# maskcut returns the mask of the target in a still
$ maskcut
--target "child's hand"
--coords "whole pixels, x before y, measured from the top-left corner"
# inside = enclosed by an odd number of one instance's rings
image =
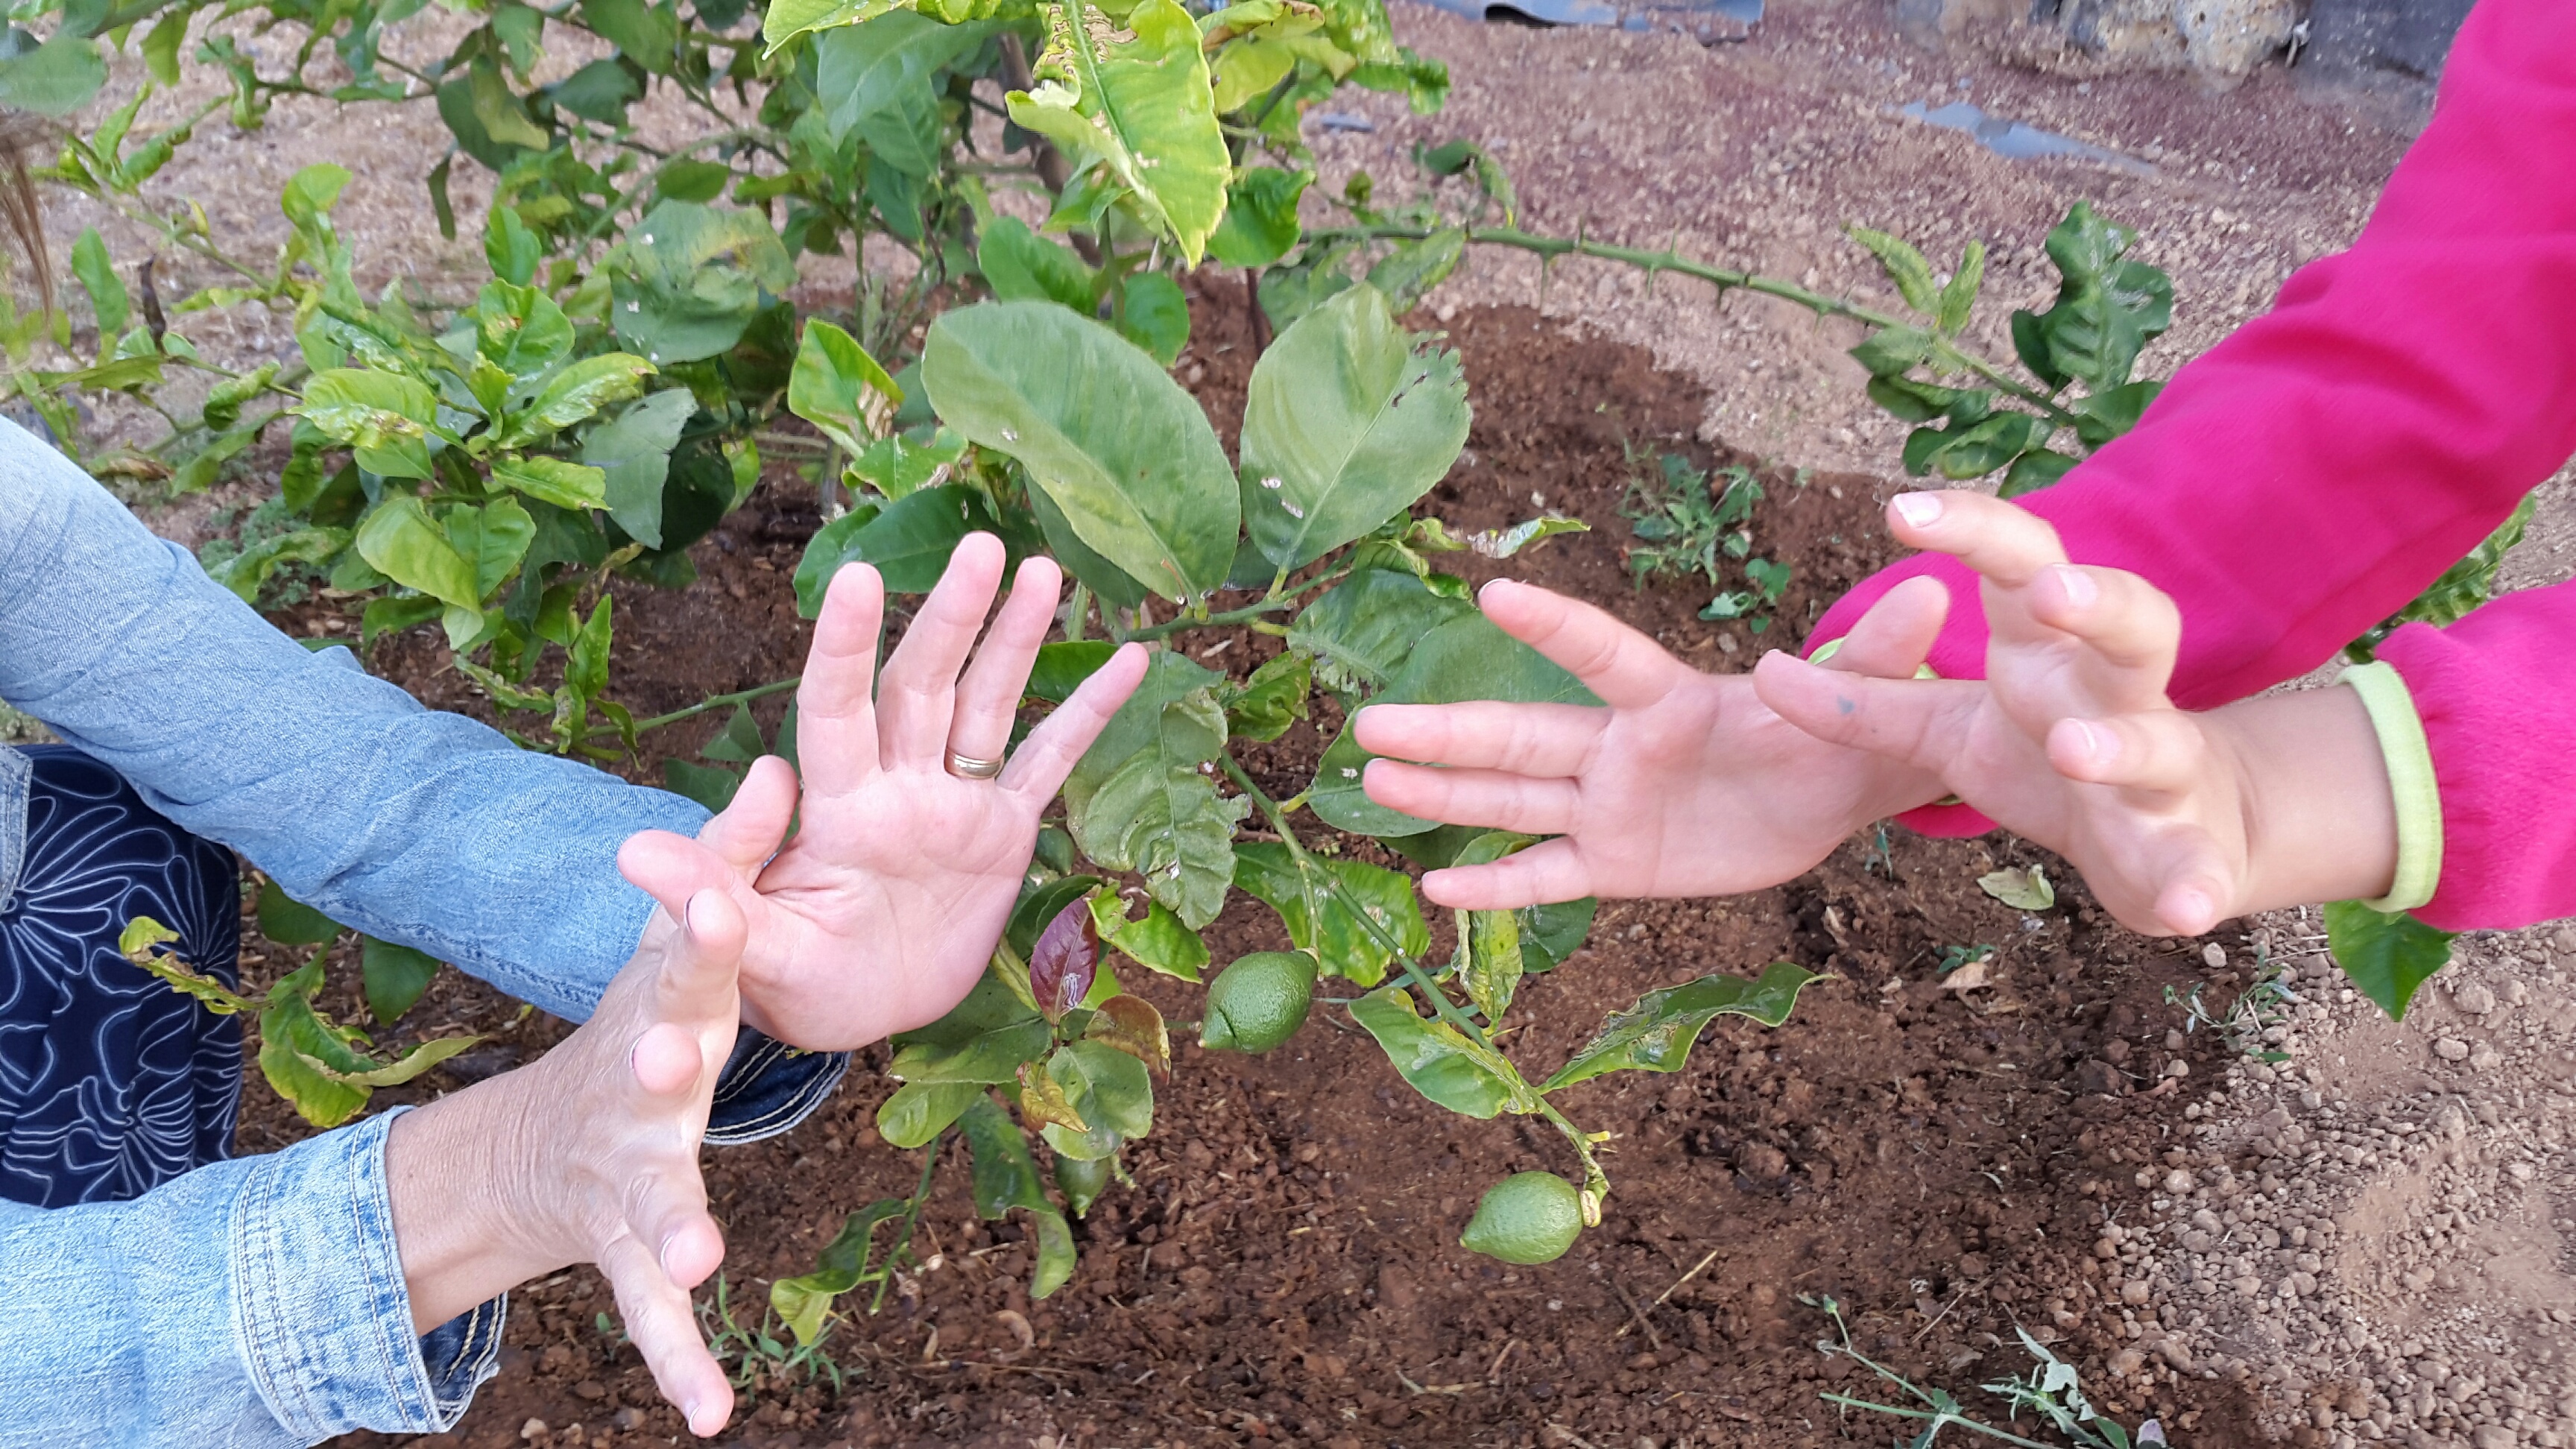
[[[1769,886],[1808,870],[1860,825],[1936,798],[1942,790],[1931,773],[1888,757],[1826,742],[1790,726],[1761,703],[1748,677],[1704,675],[1597,608],[1516,581],[1498,580],[1482,589],[1479,602],[1495,624],[1577,675],[1609,708],[1493,702],[1370,706],[1355,721],[1358,743],[1385,756],[1367,766],[1366,789],[1379,804],[1429,819],[1558,836],[1496,863],[1430,872],[1422,884],[1432,901],[1459,908],[1496,909],[1586,896],[1686,896],[1736,893]],[[1862,623],[1831,661],[1830,678],[1854,671],[1902,678],[1916,671],[1938,625],[1912,628],[1913,615]]]
[[[2266,791],[2287,796],[2306,759],[2378,757],[2365,715],[2348,690],[2318,691],[2196,715],[2176,710],[2164,693],[2180,642],[2180,615],[2171,599],[2126,571],[2071,565],[2048,523],[2005,501],[1966,491],[1901,495],[1890,506],[1889,521],[1903,542],[1955,555],[1979,573],[1990,636],[1986,681],[1858,680],[1773,653],[1754,672],[1760,696],[1773,710],[1820,738],[1936,773],[1960,796],[2004,826],[2065,855],[2120,922],[2143,933],[2196,935],[2245,910],[2314,897],[2300,861],[2262,850],[2260,832],[2283,841],[2287,822],[2263,820]],[[1886,598],[1870,615],[1896,631],[1937,628],[1946,593]]]

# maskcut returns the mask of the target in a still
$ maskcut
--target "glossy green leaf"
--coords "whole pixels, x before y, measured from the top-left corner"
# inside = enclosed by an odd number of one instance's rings
[[[897,8],[858,23],[829,30],[815,40],[819,94],[826,99],[825,124],[836,142],[857,131],[874,154],[912,177],[927,178],[939,172],[946,140],[938,112],[943,88],[936,84],[940,72],[975,54],[996,28],[991,22],[947,24],[909,8]]]
[[[577,360],[556,373],[537,393],[525,411],[513,416],[502,438],[503,446],[522,446],[587,419],[609,406],[640,395],[644,379],[656,371],[655,364],[627,353],[606,353]]]
[[[1363,569],[1324,594],[1294,619],[1288,639],[1290,647],[1315,655],[1314,681],[1336,691],[1377,690],[1390,685],[1417,644],[1441,626],[1475,611],[1471,602],[1435,594],[1413,574],[1387,569]]]
[[[2079,464],[2079,459],[2044,448],[2024,453],[2014,460],[1998,490],[1998,496],[2009,499],[2053,485]]]
[[[644,0],[580,0],[580,19],[591,31],[619,48],[620,52],[654,74],[668,74],[674,72],[682,27],[675,0],[648,3]]]
[[[925,593],[937,583],[958,543],[970,532],[998,530],[980,490],[964,485],[949,485],[917,492],[845,528],[851,515],[835,522],[837,532],[817,534],[797,570],[796,583],[800,610],[807,618],[818,616],[829,581],[841,566],[861,561],[877,567],[889,592]]]
[[[1050,494],[1042,486],[1027,489],[1027,499],[1047,548],[1068,574],[1091,590],[1103,609],[1133,609],[1153,595],[1145,586],[1084,544]]]
[[[1022,221],[999,214],[983,227],[976,262],[997,299],[1052,301],[1089,316],[1096,299],[1095,272],[1068,247],[1035,235]]]
[[[1278,912],[1295,947],[1316,957],[1323,971],[1371,988],[1383,980],[1393,953],[1378,939],[1382,934],[1406,953],[1417,958],[1429,949],[1430,937],[1410,878],[1399,872],[1350,859],[1306,857],[1303,864],[1282,842],[1240,842],[1234,846],[1236,884]],[[1345,896],[1358,903],[1374,933],[1354,916]]]
[[[1209,241],[1209,255],[1227,265],[1245,268],[1266,267],[1282,258],[1297,242],[1302,233],[1298,214],[1299,200],[1315,178],[1312,171],[1289,172],[1275,167],[1258,166],[1240,169],[1228,187],[1228,204],[1224,215]]]
[[[1153,1094],[1148,1067],[1137,1057],[1102,1041],[1085,1039],[1060,1046],[1047,1061],[1046,1070],[1088,1127],[1080,1132],[1052,1122],[1044,1127],[1041,1135],[1058,1154],[1086,1160],[1102,1160],[1114,1154],[1121,1142],[1150,1135],[1153,1122]]]
[[[889,501],[898,501],[925,487],[936,486],[956,473],[970,446],[966,439],[942,427],[926,442],[916,442],[897,433],[875,440],[851,459],[843,479],[856,491],[862,486],[875,489]]]
[[[743,774],[730,769],[700,765],[686,760],[666,759],[662,766],[665,788],[697,803],[711,812],[719,813],[728,808],[742,782]]]
[[[942,419],[979,445],[1020,459],[1084,544],[1126,573],[1172,599],[1203,594],[1221,585],[1232,562],[1241,513],[1230,468],[1200,406],[1146,354],[1101,324],[1050,303],[997,301],[946,312],[930,328],[923,364],[924,381]]]
[[[1104,882],[1100,876],[1072,873],[1026,889],[1015,904],[1004,931],[1003,942],[1010,952],[1025,962],[1032,954],[1042,932],[1074,902],[1099,888]]]
[[[477,598],[490,598],[510,578],[525,557],[537,532],[533,519],[515,499],[503,496],[484,506],[460,505],[450,507],[441,522],[453,547],[474,566]]]
[[[1142,0],[1123,18],[1130,38],[1112,39],[1093,34],[1085,23],[1069,22],[1063,6],[1050,10],[1054,38],[1037,67],[1044,79],[1030,92],[1011,92],[1007,99],[1011,120],[1059,146],[1076,173],[1097,169],[1155,228],[1173,239],[1187,264],[1196,267],[1225,209],[1232,158],[1218,123],[1200,33],[1188,12],[1172,0]]]
[[[2078,201],[2045,241],[2046,251],[2060,272],[2060,288],[2050,308],[2044,313],[2015,312],[2015,344],[2028,364],[2054,387],[2079,379],[2094,393],[2105,393],[2128,383],[2139,351],[2171,325],[2172,284],[2162,271],[2125,257],[2135,238],[2134,231],[2099,217],[2087,202]]]
[[[1773,1028],[1782,1024],[1793,1009],[1800,989],[1819,976],[1784,961],[1769,965],[1758,980],[1713,973],[1676,987],[1650,992],[1606,1021],[1600,1031],[1539,1089],[1546,1093],[1617,1070],[1678,1071],[1684,1066],[1690,1050],[1709,1021],[1719,1014],[1741,1014]]]
[[[855,457],[884,435],[904,396],[901,387],[852,335],[829,322],[818,318],[807,320],[788,384],[788,409],[813,424],[842,449]]]
[[[2327,903],[2323,908],[2330,953],[2359,990],[2393,1019],[2402,1021],[2416,989],[2450,961],[2450,943],[2456,935],[2427,926],[2405,912],[2382,913],[2358,901]]]
[[[305,386],[298,411],[328,438],[352,448],[360,467],[385,477],[424,478],[430,476],[428,440],[436,432],[437,396],[429,386],[409,377],[374,370],[336,369],[316,375]]]
[[[1016,1081],[1018,1065],[1042,1057],[1053,1040],[1046,1020],[1034,1014],[993,1027],[953,1046],[919,1042],[901,1048],[885,1071],[887,1075],[901,1081],[1000,1084]]]
[[[1083,681],[1105,664],[1116,652],[1117,645],[1107,640],[1058,641],[1041,646],[1026,685],[1026,695],[1058,704],[1065,702]]]
[[[603,507],[607,504],[606,473],[598,467],[545,456],[495,459],[490,466],[493,482],[556,506],[576,510]]]
[[[1196,692],[1223,684],[1223,677],[1174,650],[1157,650],[1149,654],[1146,673],[1135,690],[1110,719],[1071,773],[1064,790],[1068,804],[1077,804],[1099,788],[1102,781],[1139,752],[1160,747],[1164,708]],[[1214,759],[1213,751],[1201,759]]]
[[[776,0],[764,10],[762,35],[768,53],[774,53],[800,34],[855,24],[883,14],[894,8],[895,0]]]
[[[886,1144],[903,1150],[927,1146],[988,1090],[985,1085],[972,1082],[929,1082],[903,1084],[878,1109],[876,1126]]]
[[[542,259],[542,244],[513,206],[495,205],[487,214],[484,238],[485,257],[495,277],[504,284],[516,287],[529,286]]]
[[[473,117],[490,141],[500,146],[543,151],[553,143],[549,131],[530,120],[523,98],[512,90],[497,61],[488,55],[477,55],[469,65],[465,79],[466,95]]]
[[[662,546],[662,510],[672,451],[698,406],[693,392],[683,386],[652,393],[626,407],[613,421],[590,428],[584,435],[579,461],[601,470],[604,505],[612,519],[632,538],[655,550]]]
[[[0,107],[51,117],[66,117],[88,104],[107,81],[107,69],[96,43],[64,27],[31,51],[0,59]]]
[[[621,344],[658,366],[715,357],[739,343],[769,296],[785,293],[797,279],[796,266],[765,217],[759,212],[664,199],[635,224],[622,248],[624,264],[612,266],[610,318]]]
[[[1145,917],[1131,921],[1126,914],[1126,902],[1117,894],[1105,892],[1093,898],[1090,908],[1098,931],[1118,952],[1156,972],[1196,984],[1210,955],[1202,938],[1159,901],[1148,901]]]
[[[1394,323],[1382,292],[1365,285],[1342,293],[1286,330],[1259,359],[1250,382],[1242,433],[1242,509],[1253,541],[1274,564],[1294,569],[1368,533],[1426,493],[1445,475],[1465,443],[1470,419],[1465,382],[1454,353],[1425,346]]]
[[[1190,318],[1187,302],[1177,282],[1160,272],[1149,272],[1129,277],[1121,288],[1117,325],[1119,331],[1166,368],[1173,366],[1190,338]]]
[[[1227,734],[1223,714],[1203,689],[1165,705],[1154,737],[1078,799],[1068,784],[1068,825],[1088,857],[1108,869],[1138,871],[1154,896],[1192,930],[1206,926],[1219,913],[1235,872],[1231,849],[1234,827],[1252,808],[1247,797],[1221,797],[1204,765],[1222,752]]]
[[[1523,907],[1517,910],[1524,970],[1535,975],[1561,964],[1585,943],[1599,905],[1596,898],[1586,897],[1573,901]]]
[[[146,35],[139,48],[148,73],[156,84],[166,88],[179,85],[179,58],[190,22],[196,12],[192,6],[174,5],[164,11]]]
[[[266,538],[208,571],[210,577],[247,603],[257,605],[261,588],[280,565],[293,562],[319,566],[340,553],[351,539],[348,530],[333,528],[303,528]]]
[[[1398,243],[1391,252],[1371,267],[1366,283],[1384,294],[1390,311],[1399,315],[1413,309],[1427,294],[1453,273],[1465,253],[1466,233],[1463,227],[1442,227],[1424,238]]]
[[[1431,1101],[1453,1112],[1485,1120],[1506,1112],[1526,1113],[1537,1110],[1537,1100],[1506,1062],[1489,1048],[1481,1047],[1444,1021],[1419,1016],[1412,995],[1402,988],[1389,985],[1351,1002],[1350,1013],[1377,1041],[1404,1079]]]
[[[437,958],[420,951],[370,936],[361,936],[363,990],[370,1012],[379,1024],[390,1026],[417,1003],[433,980],[441,964]]]
[[[1037,1253],[1030,1293],[1033,1299],[1045,1299],[1069,1279],[1076,1260],[1068,1224],[1049,1199],[1021,1132],[990,1096],[979,1096],[960,1116],[957,1122],[968,1144],[972,1166],[972,1191],[979,1213],[987,1219],[999,1218],[1015,1207],[1031,1211],[1036,1229]]]
[[[353,543],[366,563],[396,582],[456,607],[474,608],[481,602],[475,564],[459,553],[416,496],[399,494],[388,497],[359,524]]]

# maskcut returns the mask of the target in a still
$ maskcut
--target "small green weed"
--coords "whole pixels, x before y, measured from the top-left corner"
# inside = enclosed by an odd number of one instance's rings
[[[1750,470],[1739,465],[1718,470],[1721,486],[1679,454],[1658,454],[1652,467],[1635,471],[1619,511],[1630,520],[1636,542],[1625,551],[1633,581],[1641,588],[1650,578],[1696,574],[1720,590],[1699,615],[1711,621],[1745,618],[1754,633],[1764,632],[1770,620],[1760,612],[1778,604],[1794,572],[1789,564],[1752,556],[1751,516],[1765,492]],[[1740,563],[1744,587],[1728,589],[1728,561]],[[1631,467],[1640,460],[1632,450]]]
[[[819,1377],[828,1382],[836,1396],[843,1392],[846,1370],[825,1351],[830,1325],[825,1323],[811,1342],[798,1344],[774,1310],[765,1309],[758,1325],[747,1327],[737,1320],[730,1306],[728,1281],[720,1273],[712,1302],[698,1302],[696,1310],[712,1356],[727,1369],[728,1377],[737,1389],[749,1389],[766,1384],[810,1384]]]
[[[2010,1377],[1981,1387],[2009,1405],[2008,1422],[2017,1424],[2020,1414],[2028,1411],[2079,1449],[2136,1449],[2169,1443],[2158,1420],[2142,1422],[2134,1437],[2118,1423],[2101,1415],[2082,1392],[2075,1367],[2059,1359],[2026,1332],[2016,1329],[2023,1347],[2038,1361],[2025,1377]],[[1942,1429],[1952,1427],[2026,1449],[2061,1449],[2060,1445],[2023,1436],[1970,1417],[1947,1390],[1921,1387],[1861,1353],[1853,1344],[1840,1304],[1832,1297],[1800,1295],[1798,1301],[1827,1315],[1835,1326],[1836,1339],[1817,1341],[1817,1350],[1829,1357],[1846,1357],[1902,1391],[1920,1405],[1886,1404],[1829,1391],[1819,1397],[1845,1411],[1854,1409],[1918,1421],[1924,1426],[1918,1435],[1901,1443],[1898,1449],[1932,1449]]]
[[[307,525],[291,512],[284,497],[273,495],[248,510],[218,509],[208,519],[213,535],[197,549],[201,565],[210,576],[228,583],[228,564],[266,544],[286,538]],[[267,610],[291,607],[306,601],[327,577],[320,565],[289,556],[280,558],[258,586],[257,607]]]
[[[2204,998],[2205,984],[2195,983],[2186,995],[2169,984],[2162,990],[2166,1003],[2186,1006],[2185,1032],[2195,1032],[2204,1027],[2214,1030],[2236,1053],[2270,1065],[2290,1060],[2290,1055],[2274,1048],[2265,1040],[2269,1029],[2285,1023],[2289,1010],[2300,1001],[2292,986],[2293,973],[2289,964],[2271,959],[2267,948],[2258,945],[2254,981],[2223,1013],[2211,1010]]]

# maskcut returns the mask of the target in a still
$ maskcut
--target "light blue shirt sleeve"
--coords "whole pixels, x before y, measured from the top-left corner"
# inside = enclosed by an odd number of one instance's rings
[[[308,1445],[356,1429],[421,1433],[450,1429],[497,1364],[504,1300],[496,1299],[426,1337],[413,1335],[383,1165],[385,1140],[396,1111],[268,1155],[204,1166],[132,1201],[43,1210],[0,1201],[0,1363],[0,1449],[82,1449],[137,1445],[184,1445],[247,1449]]]
[[[608,981],[631,954],[653,905],[615,871],[615,852],[626,837],[652,827],[693,835],[708,817],[703,807],[571,761],[522,751],[494,730],[462,716],[426,709],[397,686],[367,676],[345,650],[306,651],[209,578],[184,549],[154,536],[85,473],[25,431],[0,420],[0,696],[131,781],[148,803],[185,829],[238,850],[297,898],[360,930],[428,952],[564,1019],[585,1020]]]

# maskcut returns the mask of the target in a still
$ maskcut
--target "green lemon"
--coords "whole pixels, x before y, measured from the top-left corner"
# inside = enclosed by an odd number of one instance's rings
[[[1262,952],[1243,956],[1218,975],[1207,989],[1201,1044],[1212,1049],[1264,1052],[1281,1045],[1302,1026],[1308,1015],[1317,968],[1313,959],[1301,953]]]
[[[1540,1265],[1562,1256],[1573,1243],[1583,1227],[1579,1190],[1552,1173],[1532,1171],[1508,1177],[1485,1192],[1461,1240],[1465,1248],[1512,1264]]]

